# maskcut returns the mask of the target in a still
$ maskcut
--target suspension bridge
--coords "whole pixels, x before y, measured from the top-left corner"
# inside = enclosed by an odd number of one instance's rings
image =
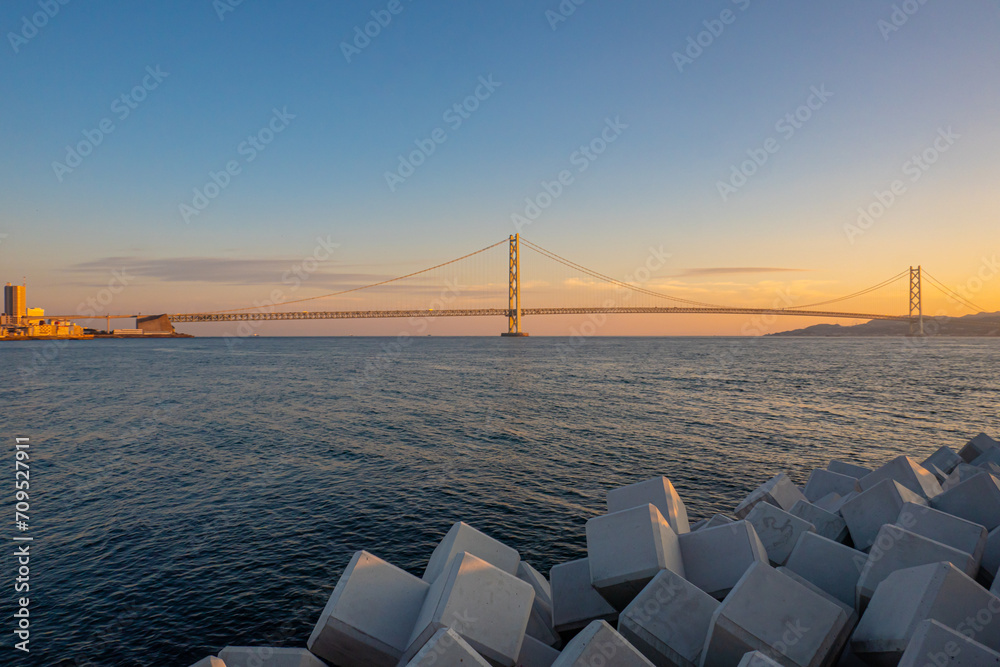
[[[487,317],[506,318],[507,330],[500,335],[513,337],[528,336],[523,327],[524,317],[593,314],[714,314],[908,321],[911,335],[924,335],[923,286],[928,285],[975,313],[982,310],[917,265],[875,285],[841,297],[800,304],[785,302],[779,307],[750,307],[697,300],[628,276],[620,280],[578,264],[515,234],[483,249],[425,269],[315,296],[292,299],[280,288],[269,301],[231,310],[162,315],[173,324],[188,323],[391,318]],[[548,265],[547,280],[522,281],[522,254]],[[337,310],[285,310],[288,306],[316,301],[339,302]],[[95,317],[55,316],[64,319],[107,319],[110,330],[110,319],[139,317],[137,315],[109,315]],[[498,279],[504,272],[499,260],[506,265],[506,280]],[[551,276],[553,267],[567,275]],[[532,305],[526,305],[521,298],[527,294]]]

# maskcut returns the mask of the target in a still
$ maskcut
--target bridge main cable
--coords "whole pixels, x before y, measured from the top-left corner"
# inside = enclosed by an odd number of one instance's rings
[[[559,263],[583,272],[591,276],[620,287],[653,296],[704,308],[727,308],[723,306],[690,300],[665,294],[627,283],[605,275],[571,261],[528,241],[522,238],[521,240],[527,247]]]
[[[281,306],[332,297],[380,286],[422,274],[450,265],[492,249],[509,241],[505,239],[481,249],[449,261],[418,271],[367,285],[331,293],[282,302]],[[234,313],[256,309],[260,306],[249,306],[241,308],[200,313],[200,315],[208,315]]]

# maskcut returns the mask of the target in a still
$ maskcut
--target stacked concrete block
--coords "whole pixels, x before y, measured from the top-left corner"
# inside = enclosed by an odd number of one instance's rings
[[[586,524],[587,547],[592,583],[595,589],[617,609],[622,610],[660,570],[669,569],[683,576],[684,569],[678,537],[655,506],[648,504],[638,507],[589,519]]]
[[[230,646],[219,652],[219,657],[226,667],[327,667],[325,663],[306,649],[296,648],[246,647]]]
[[[516,663],[516,667],[550,667],[559,656],[559,651],[544,643],[526,634]]]
[[[395,666],[409,644],[409,637],[430,587],[428,583],[364,551],[359,551],[353,557],[337,584],[308,640],[307,647],[312,653],[329,662],[345,667]]]
[[[471,554],[512,575],[516,574],[520,558],[516,550],[488,536],[464,522],[456,522],[433,551],[422,577],[424,581],[433,582],[447,567],[456,555],[463,552]]]
[[[942,446],[920,464],[926,468],[930,465],[933,465],[947,476],[964,460],[948,446]]]
[[[942,490],[937,478],[913,459],[906,456],[899,456],[863,478],[859,481],[862,491],[866,491],[885,480],[894,480],[912,492],[917,494],[926,499],[930,499],[940,494]]]
[[[990,667],[1000,667],[1000,653],[986,647],[963,634],[932,619],[927,619],[918,625],[899,662],[899,667],[925,667],[929,665],[936,667],[962,667],[967,666]]]
[[[740,521],[710,529],[706,528],[680,536],[679,540],[685,567],[685,578],[714,598],[723,599],[753,564],[769,562],[767,554],[752,525],[745,521]]]
[[[852,650],[871,664],[898,664],[919,624],[926,619],[933,619],[964,634],[973,633],[975,640],[994,650],[1000,649],[1000,601],[950,563],[937,563],[892,572],[878,587],[851,638]]]
[[[746,521],[754,527],[755,532],[763,545],[770,561],[774,565],[784,564],[798,540],[800,535],[805,532],[816,532],[813,524],[767,503],[759,503],[747,516]]]
[[[989,474],[980,474],[972,477],[934,498],[931,505],[936,509],[984,526],[989,532],[1000,525],[1000,480]]]
[[[618,624],[618,632],[643,654],[649,661],[658,666],[687,667],[698,667],[714,612],[719,607],[719,602],[683,578],[667,569],[654,578],[621,614]]]
[[[225,663],[219,658],[214,656],[209,656],[204,658],[195,663],[190,667],[226,667]]]
[[[624,487],[610,490],[607,494],[607,507],[610,514],[650,504],[657,508],[672,530],[678,535],[687,533],[690,529],[686,507],[670,481],[665,477],[658,477]]]
[[[403,659],[410,659],[441,628],[450,627],[492,664],[503,667],[513,667],[519,654],[532,608],[534,590],[531,585],[471,554],[463,552],[453,558],[450,565],[431,585],[410,636],[409,647],[403,655]]]
[[[715,514],[706,521],[699,529],[705,529],[718,527],[734,523],[735,520],[728,516],[721,514]]]
[[[981,567],[980,572],[984,579],[988,582],[992,581],[997,575],[1000,564],[1000,526],[989,532],[980,565]]]
[[[816,594],[841,608],[848,618],[848,625],[852,630],[858,619],[858,615],[853,604],[849,604],[842,601],[814,584],[784,565],[775,569],[780,573],[792,579]]]
[[[948,475],[942,471],[934,464],[929,463],[927,464],[921,464],[926,470],[934,475],[934,476],[942,486],[942,490],[944,490],[943,484],[947,481]]]
[[[930,539],[913,533],[898,526],[886,524],[880,530],[859,578],[857,589],[857,609],[862,612],[867,606],[878,585],[893,572],[922,565],[943,562],[949,562],[970,577],[974,577],[978,571],[979,563],[971,555]]]
[[[428,667],[446,665],[477,667],[490,667],[490,663],[484,659],[454,630],[450,628],[442,628],[435,632],[419,651],[406,663],[406,667]]]
[[[804,533],[787,561],[786,567],[842,602],[853,607],[856,601],[856,592],[858,579],[867,559],[866,554],[813,533]]]
[[[758,651],[754,651],[745,654],[736,667],[782,667],[781,664],[775,661]]]
[[[861,489],[858,478],[821,469],[817,469],[812,471],[803,492],[808,502],[814,502],[832,493],[837,493],[842,497],[853,491],[860,493]]]
[[[817,534],[838,542],[842,542],[846,539],[848,534],[846,522],[840,515],[832,513],[813,504],[800,500],[788,513],[813,525]]]
[[[949,476],[945,480],[942,484],[942,490],[946,491],[954,487],[972,477],[976,475],[983,474],[987,471],[983,468],[971,465],[963,462],[957,466]]]
[[[859,480],[872,472],[869,468],[837,460],[833,460],[827,465],[827,470],[840,474],[854,477]]]
[[[847,640],[850,629],[849,618],[841,607],[810,590],[796,581],[765,564],[761,563],[752,566],[715,612],[702,663],[707,667],[738,664],[744,654],[757,650],[784,666],[819,667],[831,664],[836,659]]]
[[[555,566],[550,571],[550,579],[552,594],[552,606],[553,628],[558,632],[566,632],[585,627],[594,620],[603,620],[616,623],[619,612],[607,602],[592,586],[589,559],[583,558]]]
[[[965,462],[970,463],[981,455],[989,448],[1000,446],[1000,442],[998,442],[984,433],[980,433],[969,441],[959,452],[959,455]]]
[[[981,455],[972,461],[972,465],[978,467],[984,467],[990,463],[997,465],[1000,465],[1000,447],[990,447]]]
[[[613,665],[617,667],[654,667],[646,658],[607,623],[603,621],[594,621],[571,640],[551,667],[592,667],[596,665]]]
[[[738,518],[744,519],[758,503],[765,502],[787,511],[797,502],[806,498],[784,473],[780,473],[769,480],[754,491],[737,506],[735,513]]]
[[[547,579],[527,562],[521,561],[518,566],[517,577],[532,586],[535,592],[535,596],[526,632],[528,636],[532,637],[550,646],[555,646],[560,642],[560,638],[553,628],[551,586]]]
[[[904,487],[897,481],[890,479],[885,479],[845,503],[839,510],[846,523],[855,547],[860,550],[867,550],[872,545],[882,525],[895,522],[903,505],[907,503],[926,504],[926,500]]]
[[[981,562],[986,546],[988,534],[983,526],[919,504],[907,503],[902,508],[895,524],[917,534],[970,554],[978,566]]]
[[[836,493],[831,493],[815,501],[814,505],[828,512],[835,513],[839,513],[840,507],[848,500]],[[858,494],[852,493],[851,497]]]

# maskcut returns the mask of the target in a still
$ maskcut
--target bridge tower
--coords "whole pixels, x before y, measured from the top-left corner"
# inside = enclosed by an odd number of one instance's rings
[[[520,324],[521,316],[520,287],[519,234],[509,236],[510,247],[509,256],[509,296],[508,319],[508,332],[500,334],[505,337],[524,337],[529,335],[521,330]]]
[[[910,336],[925,336],[922,306],[922,266],[915,267],[910,266],[910,294],[909,298]]]

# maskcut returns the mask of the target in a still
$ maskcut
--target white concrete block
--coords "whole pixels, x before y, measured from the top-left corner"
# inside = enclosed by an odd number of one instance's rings
[[[844,603],[853,607],[856,601],[856,588],[860,573],[867,559],[866,554],[813,533],[804,533],[787,560],[787,568],[796,573]]]
[[[920,464],[926,468],[929,464],[935,466],[946,475],[950,474],[962,461],[962,458],[948,446],[942,446]]]
[[[976,475],[983,474],[987,472],[984,468],[971,465],[963,462],[957,466],[941,485],[944,492]]]
[[[972,461],[972,465],[979,467],[983,467],[986,463],[991,463],[1000,465],[1000,447],[993,446],[989,448],[978,457]]]
[[[327,667],[326,663],[318,658],[308,650],[299,648],[278,648],[254,646],[250,647],[228,646],[219,652],[219,657],[226,667]]]
[[[790,578],[809,589],[809,590],[841,608],[844,612],[848,619],[848,624],[852,630],[858,619],[858,615],[853,604],[846,603],[827,592],[787,567],[782,566],[775,569],[779,572]]]
[[[780,663],[776,662],[759,651],[754,651],[745,654],[740,661],[737,667],[783,667]]]
[[[935,563],[893,572],[877,588],[851,639],[851,646],[854,652],[872,664],[897,664],[921,621],[931,619],[964,633],[975,632],[975,640],[994,650],[1000,648],[1000,624],[997,620],[1000,613],[1000,601],[950,563]],[[985,616],[981,619],[976,618],[980,614]]]
[[[790,511],[789,513],[813,525],[817,534],[838,542],[843,542],[848,534],[846,522],[840,515],[829,512],[813,504],[800,500]]]
[[[406,667],[439,667],[448,666],[491,667],[489,663],[478,654],[456,631],[448,627],[437,630],[411,660],[406,663]]]
[[[410,637],[409,647],[402,657],[409,660],[441,627],[451,627],[491,664],[503,667],[513,667],[519,653],[528,622],[534,597],[534,590],[531,585],[471,554],[463,552],[452,559],[451,564],[431,586]]]
[[[816,532],[813,524],[767,503],[758,503],[746,517],[746,521],[751,524],[764,547],[770,561],[774,565],[784,564],[800,536],[803,532]]]
[[[707,520],[697,529],[707,529],[730,524],[735,522],[735,520],[728,516],[723,514],[715,514]]]
[[[707,523],[708,519],[700,519],[690,524],[690,531],[694,531],[699,529]]]
[[[603,621],[595,621],[590,624],[568,643],[551,667],[592,667],[596,665],[612,665],[616,667],[654,667],[637,649],[630,644],[607,623]]]
[[[836,493],[830,493],[816,501],[813,504],[818,507],[832,513],[837,513],[842,505],[844,501],[841,495]]]
[[[767,553],[752,525],[745,521],[738,522],[682,535],[679,539],[683,559],[685,563],[685,578],[714,598],[722,599],[742,577],[749,567],[759,562],[768,563]]]
[[[608,513],[610,514],[649,504],[655,506],[676,534],[680,535],[690,531],[688,515],[684,504],[671,482],[665,477],[657,477],[645,481],[608,491],[607,496]]]
[[[552,595],[550,582],[540,572],[525,561],[520,561],[517,569],[516,576],[520,579],[532,585],[536,595],[536,599],[550,608],[552,605]]]
[[[526,634],[550,646],[556,646],[561,640],[553,628],[551,586],[548,580],[527,562],[521,561],[518,567],[517,577],[531,585],[535,591],[535,596],[532,606],[532,610],[526,630]]]
[[[559,651],[531,637],[526,635],[516,664],[519,667],[550,667],[559,656]]]
[[[959,452],[959,456],[968,463],[970,463],[987,449],[992,446],[1000,446],[1000,442],[998,442],[984,433],[980,433],[969,441]]]
[[[339,580],[307,642],[307,649],[324,660],[346,667],[395,666],[409,643],[409,637],[430,586],[420,579],[364,551],[355,554]]]
[[[859,482],[863,491],[867,491],[882,481],[890,479],[894,480],[911,491],[926,499],[930,499],[940,494],[942,490],[937,478],[913,459],[906,456],[899,456],[863,478]]]
[[[814,502],[833,492],[843,496],[853,491],[860,493],[861,489],[858,478],[837,473],[822,469],[814,469],[804,489],[804,495],[809,502]]]
[[[926,504],[926,499],[910,491],[894,480],[886,479],[846,502],[840,509],[840,514],[844,518],[855,547],[860,550],[868,550],[882,525],[894,523],[903,505],[908,502],[919,504]]]
[[[550,572],[550,578],[553,601],[553,627],[558,632],[566,632],[585,627],[594,620],[618,621],[618,612],[592,587],[589,560],[585,558],[554,566]]]
[[[849,620],[842,608],[767,565],[760,563],[752,566],[715,612],[702,663],[708,667],[737,664],[746,653],[756,650],[785,666],[819,667],[831,664],[844,646],[850,631]]]
[[[936,466],[930,463],[921,465],[929,472],[933,474],[940,484],[942,484],[942,490],[944,490],[943,484],[947,480],[948,476]]]
[[[696,667],[699,663],[714,612],[719,607],[719,602],[683,578],[666,569],[654,578],[621,614],[618,624],[618,632],[655,665],[671,665],[675,667]]]
[[[780,473],[754,491],[736,507],[735,513],[738,518],[744,519],[759,502],[766,502],[786,511],[790,509],[797,501],[806,499],[802,493],[784,473]]]
[[[866,608],[879,583],[885,580],[892,572],[922,565],[943,562],[950,562],[970,577],[974,577],[978,570],[978,562],[969,554],[911,532],[895,525],[886,524],[880,529],[858,581],[856,607],[860,612]]]
[[[209,656],[204,658],[195,663],[190,667],[226,667],[225,663],[219,658],[214,656]]]
[[[422,578],[429,583],[434,581],[447,567],[452,559],[458,554],[464,552],[471,554],[512,575],[516,575],[520,557],[516,550],[489,536],[463,522],[456,522],[433,551]]]
[[[899,663],[899,667],[925,667],[929,665],[936,667],[957,667],[976,666],[981,667],[1000,666],[1000,654],[984,646],[965,635],[934,620],[929,619],[921,622],[917,627]]]
[[[591,581],[595,589],[617,609],[623,609],[660,570],[669,569],[683,576],[684,568],[677,536],[655,506],[649,504],[610,514],[596,517],[586,521],[586,532]]]
[[[1000,525],[1000,482],[991,474],[980,474],[972,477],[951,488],[932,500],[931,507],[984,526],[989,532]]]
[[[971,555],[978,566],[981,562],[987,541],[988,533],[983,526],[923,505],[908,503],[902,507],[895,524],[914,533],[936,541]]]
[[[851,476],[860,479],[872,472],[869,468],[858,465],[837,460],[832,460],[827,467],[827,470],[840,474]]]
[[[989,531],[981,562],[981,571],[985,576],[987,581],[990,581],[997,576],[998,569],[1000,569],[1000,527]]]
[[[831,494],[817,501],[816,506],[829,512],[840,515],[842,507],[848,502],[859,495],[859,493],[853,491],[842,497],[837,494]]]

